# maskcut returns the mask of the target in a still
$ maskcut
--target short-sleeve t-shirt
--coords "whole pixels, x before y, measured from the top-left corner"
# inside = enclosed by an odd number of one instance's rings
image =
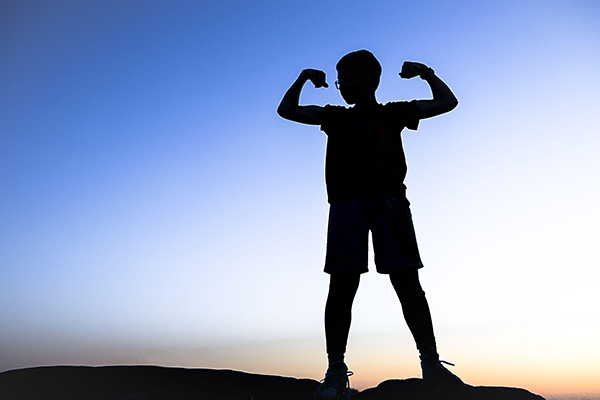
[[[329,202],[351,198],[404,197],[406,188],[403,182],[407,171],[407,167],[400,133],[405,127],[416,131],[419,122],[415,101],[409,102],[394,102],[361,108],[328,105],[324,107],[321,128],[328,136],[326,154],[325,177]]]

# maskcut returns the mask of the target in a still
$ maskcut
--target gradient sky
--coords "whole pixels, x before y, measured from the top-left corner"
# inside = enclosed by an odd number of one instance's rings
[[[279,119],[275,111],[281,97],[304,67],[325,70],[330,89],[305,88],[302,104],[343,104],[333,85],[336,61],[349,51],[365,48],[375,53],[384,69],[377,97],[380,102],[430,97],[428,86],[418,79],[402,80],[397,75],[404,60],[426,62],[453,89],[461,104],[452,113],[422,122],[418,131],[403,132],[409,168],[406,182],[425,268],[420,275],[431,306],[441,356],[458,364],[452,370],[470,384],[520,386],[544,395],[586,394],[600,397],[600,295],[597,287],[600,280],[600,134],[600,3],[593,1],[195,1],[12,1],[0,6],[0,370],[54,364],[150,364],[239,369],[255,372],[321,378],[326,365],[322,322],[328,279],[323,271],[327,214],[323,167],[326,136],[316,128]],[[355,305],[348,357],[354,387],[365,388],[386,379],[419,376],[418,356],[387,277],[371,272],[363,277]]]

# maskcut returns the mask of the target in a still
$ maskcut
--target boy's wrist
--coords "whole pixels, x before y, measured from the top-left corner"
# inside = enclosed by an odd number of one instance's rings
[[[432,68],[428,67],[427,67],[425,72],[421,73],[419,76],[421,79],[426,80],[434,76],[435,75],[435,71]]]
[[[310,69],[306,69],[302,70],[300,75],[299,78],[304,81],[306,81],[310,80],[311,72],[314,70]]]

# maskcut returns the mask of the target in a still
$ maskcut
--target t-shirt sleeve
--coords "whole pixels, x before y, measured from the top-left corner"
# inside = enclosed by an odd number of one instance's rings
[[[409,102],[404,101],[402,102],[391,102],[386,104],[385,106],[388,112],[387,116],[394,125],[404,127],[413,130],[418,130],[419,120],[417,110],[416,99]]]
[[[332,134],[339,125],[339,119],[345,108],[341,106],[325,105],[322,116],[321,131],[328,135]]]

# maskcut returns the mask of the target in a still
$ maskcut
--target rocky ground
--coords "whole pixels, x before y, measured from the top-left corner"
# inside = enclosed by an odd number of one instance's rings
[[[224,370],[171,368],[154,366],[115,366],[95,367],[73,366],[57,366],[53,367],[39,367],[8,371],[0,373],[0,398],[4,400],[56,399],[65,400],[185,400],[189,399],[216,400],[280,400],[312,400],[312,394],[319,383],[317,380],[245,373],[237,371]],[[367,389],[353,396],[351,400],[417,400],[459,400],[543,400],[542,397],[519,388],[469,386],[462,390],[450,393],[437,393],[423,389],[419,378],[400,380],[390,380],[380,383],[377,387]]]

